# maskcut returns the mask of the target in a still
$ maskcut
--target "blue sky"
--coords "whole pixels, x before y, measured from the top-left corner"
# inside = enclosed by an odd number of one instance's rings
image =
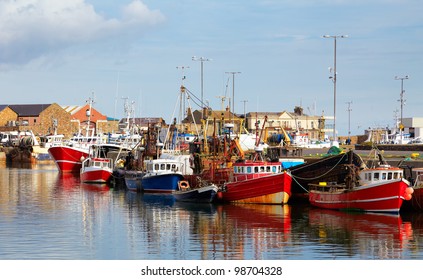
[[[325,34],[350,36],[337,41],[337,89],[336,124],[340,136],[348,133],[348,102],[352,102],[350,120],[352,134],[362,134],[365,128],[393,126],[395,113],[400,117],[400,97],[401,83],[394,76],[411,76],[404,83],[405,96],[404,117],[423,117],[421,96],[423,37],[423,2],[419,0],[228,0],[155,0],[0,0],[0,104],[58,103],[62,105],[83,105],[94,91],[96,108],[109,116],[124,117],[123,97],[134,103],[136,115],[140,117],[164,117],[169,123],[175,109],[182,73],[176,66],[186,66],[184,85],[195,94],[201,96],[201,74],[199,61],[192,61],[192,56],[210,58],[203,65],[204,99],[215,109],[221,109],[221,100],[216,96],[232,96],[232,76],[224,72],[242,72],[235,75],[235,113],[243,113],[244,107],[242,100],[248,100],[245,111],[293,111],[294,106],[302,106],[307,114],[333,115],[333,85],[328,68],[333,66],[334,40],[321,38]]]

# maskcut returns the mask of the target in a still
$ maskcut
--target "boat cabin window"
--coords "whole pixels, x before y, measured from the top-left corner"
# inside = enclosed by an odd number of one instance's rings
[[[155,164],[154,166],[154,170],[160,170],[160,168],[159,164]]]
[[[386,172],[383,172],[382,175],[382,180],[386,180],[387,179],[387,175]]]
[[[366,181],[371,181],[372,179],[372,173],[365,173],[366,176],[365,177]]]
[[[275,173],[276,173],[277,169],[276,170],[276,166],[273,166],[272,168],[272,172]]]
[[[260,171],[261,173],[265,172],[265,167],[263,166],[260,167]]]
[[[379,173],[374,173],[374,177],[373,177],[375,181],[378,181],[379,179]]]
[[[252,168],[251,167],[247,167],[247,173],[251,173],[252,172]]]
[[[254,173],[258,173],[259,172],[259,168],[257,167],[258,166],[254,167]]]
[[[174,171],[176,171],[176,165],[174,164],[172,164],[171,170]]]
[[[388,177],[387,178],[388,180],[392,180],[392,174],[393,176],[392,172],[388,172]]]
[[[271,172],[271,167],[269,166],[266,167],[266,172]]]

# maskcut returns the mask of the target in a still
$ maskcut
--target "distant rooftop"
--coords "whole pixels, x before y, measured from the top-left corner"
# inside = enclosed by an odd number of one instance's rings
[[[83,108],[83,106],[75,105],[61,105],[61,106],[64,110],[72,115],[73,114],[77,112],[82,108]]]
[[[10,108],[15,112],[21,117],[30,116],[36,116],[40,115],[41,112],[51,105],[52,104],[20,104],[18,105],[6,105]]]

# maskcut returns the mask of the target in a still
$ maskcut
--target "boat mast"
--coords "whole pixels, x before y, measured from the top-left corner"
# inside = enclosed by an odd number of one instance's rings
[[[87,101],[89,104],[89,108],[86,112],[87,120],[86,132],[86,136],[87,138],[89,137],[89,133],[91,125],[91,115],[92,105],[94,102],[94,92],[92,92],[92,97],[89,97]],[[90,136],[94,136],[94,128],[93,130]]]
[[[125,130],[125,134],[130,134],[130,119],[131,113],[135,110],[133,109],[134,103],[135,102],[131,102],[131,106],[128,101],[128,97],[122,97],[122,99],[125,99],[124,106],[124,111],[126,114],[126,125],[127,123]]]

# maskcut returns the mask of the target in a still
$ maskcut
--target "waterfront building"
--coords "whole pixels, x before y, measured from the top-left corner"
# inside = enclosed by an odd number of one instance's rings
[[[248,131],[252,133],[256,133],[256,122],[260,130],[263,126],[266,116],[267,120],[264,126],[269,134],[280,134],[284,131],[289,134],[294,133],[307,134],[309,139],[325,140],[326,135],[330,135],[333,130],[333,128],[326,126],[326,120],[331,119],[330,117],[324,116],[315,116],[304,114],[302,107],[298,106],[294,108],[294,112],[283,111],[281,112],[250,112],[246,114],[246,126]]]

